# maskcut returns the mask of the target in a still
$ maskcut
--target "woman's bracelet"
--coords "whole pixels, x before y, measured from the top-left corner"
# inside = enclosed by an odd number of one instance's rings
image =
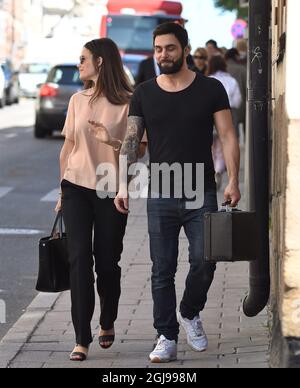
[[[121,140],[117,140],[117,139],[113,142],[118,142],[118,145],[114,145],[113,148],[113,149],[115,152],[119,152],[121,150],[122,144],[123,144]]]

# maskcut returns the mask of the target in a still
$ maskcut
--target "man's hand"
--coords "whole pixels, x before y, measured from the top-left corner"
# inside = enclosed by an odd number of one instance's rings
[[[129,205],[128,192],[122,191],[122,192],[120,191],[116,197],[114,201],[116,208],[121,214],[128,215],[129,213]]]
[[[225,190],[224,197],[225,202],[231,202],[231,207],[236,207],[238,204],[241,198],[241,194],[239,189],[239,185],[237,181],[230,181],[228,185]]]
[[[240,166],[240,150],[235,128],[234,128],[231,111],[227,109],[219,112],[215,113],[214,117],[217,130],[222,144],[224,157],[226,164],[229,179],[229,183],[225,191],[224,196],[225,202],[231,203],[230,207],[236,207],[239,202],[241,198],[239,187],[239,183],[238,179]]]

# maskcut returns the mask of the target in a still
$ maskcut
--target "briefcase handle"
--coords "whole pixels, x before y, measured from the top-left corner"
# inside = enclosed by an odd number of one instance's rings
[[[63,218],[62,211],[59,211],[57,214],[54,224],[51,234],[51,237],[55,237],[55,233],[57,229],[57,225],[59,225],[59,229],[58,230],[59,234],[59,238],[62,238],[63,236]]]
[[[231,203],[231,201],[229,200],[226,202],[222,203],[222,207],[226,208],[226,212],[229,213],[234,212],[232,211],[237,211],[237,207],[234,208],[230,207]]]

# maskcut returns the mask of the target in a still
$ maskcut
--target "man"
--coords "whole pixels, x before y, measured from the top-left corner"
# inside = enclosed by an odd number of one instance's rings
[[[232,206],[236,206],[240,199],[238,179],[240,154],[226,91],[219,81],[196,74],[188,69],[186,59],[189,53],[187,31],[175,23],[167,23],[159,26],[154,33],[155,56],[162,75],[139,86],[133,95],[128,120],[128,131],[121,150],[121,155],[128,158],[128,166],[136,162],[139,144],[146,128],[149,145],[150,166],[177,163],[181,166],[192,163],[193,173],[185,174],[184,179],[191,180],[193,185],[197,180],[196,165],[204,164],[204,205],[193,209],[189,206],[191,201],[184,195],[180,198],[175,197],[173,187],[167,199],[163,188],[164,178],[160,181],[157,197],[157,184],[151,176],[150,192],[151,198],[148,199],[148,215],[151,257],[153,262],[152,287],[154,306],[154,326],[157,330],[159,339],[156,348],[150,355],[150,360],[154,363],[169,362],[177,359],[177,345],[179,330],[178,320],[186,331],[188,344],[196,351],[200,352],[207,349],[208,343],[199,314],[205,307],[208,292],[214,277],[215,265],[204,263],[203,242],[203,217],[205,212],[217,210],[216,189],[214,179],[214,171],[211,151],[214,123],[218,130],[223,146],[229,177],[229,184],[225,191],[225,201],[230,201]],[[190,260],[190,271],[187,278],[185,291],[177,317],[176,308],[175,277],[177,268],[179,233],[183,226],[189,242]],[[122,214],[127,214],[129,210],[127,185],[120,181],[120,190],[115,200],[116,207]],[[175,183],[175,177],[169,183]]]
[[[246,114],[246,109],[247,87],[247,68],[243,65],[239,63],[239,53],[237,49],[233,48],[228,50],[225,56],[227,63],[227,67],[228,73],[236,79],[239,85],[242,97],[242,103],[238,111],[238,123],[242,123],[245,132]]]
[[[247,68],[247,64],[248,58],[247,59],[248,53],[248,44],[246,39],[238,39],[236,43],[236,48],[239,54],[239,63],[241,64]]]
[[[206,48],[208,53],[208,57],[209,59],[214,56],[221,55],[220,48],[219,50],[218,45],[216,41],[212,39],[206,42]]]
[[[142,61],[139,66],[139,70],[136,79],[136,86],[144,82],[152,79],[160,75],[160,70],[155,58],[155,57],[152,56]]]

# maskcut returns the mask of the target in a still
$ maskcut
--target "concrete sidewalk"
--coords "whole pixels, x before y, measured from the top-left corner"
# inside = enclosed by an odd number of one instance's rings
[[[151,288],[150,280],[151,272],[151,264],[147,228],[146,201],[133,201],[126,235],[122,263],[123,272],[122,285],[122,295],[116,328],[117,340],[109,351],[102,350],[97,343],[99,309],[96,309],[92,325],[95,339],[90,351],[88,361],[80,364],[68,361],[68,357],[74,346],[74,335],[70,312],[70,301],[69,292],[60,295],[40,294],[29,307],[26,312],[8,333],[0,343],[0,368],[145,368],[152,367],[147,358],[153,348],[156,334],[153,328]],[[180,337],[178,361],[162,367],[173,368],[268,368],[268,352],[269,348],[268,317],[266,311],[256,318],[248,319],[242,314],[242,302],[248,289],[248,263],[229,264],[218,264],[214,283],[209,294],[209,299],[206,309],[202,315],[204,326],[209,338],[209,350],[202,354],[194,352],[187,346],[183,332]],[[179,269],[176,281],[179,301],[183,293],[185,280],[188,270],[188,242],[183,234],[180,241]]]

